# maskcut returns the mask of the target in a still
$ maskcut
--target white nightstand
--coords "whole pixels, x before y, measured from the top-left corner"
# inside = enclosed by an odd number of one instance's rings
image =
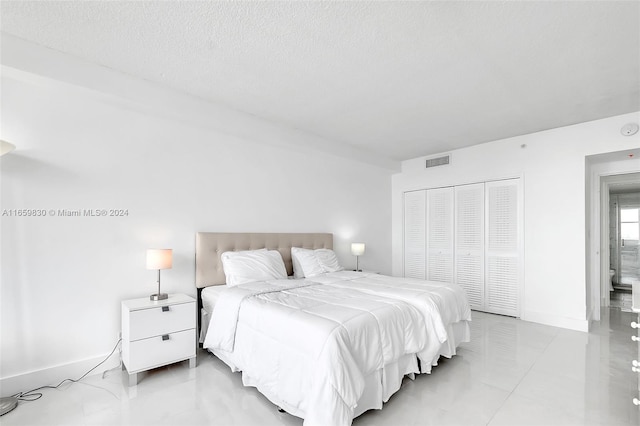
[[[122,359],[129,375],[129,386],[137,385],[138,380],[138,373],[146,370],[189,359],[189,367],[193,368],[196,364],[196,302],[194,298],[183,294],[170,294],[167,300],[151,301],[148,297],[123,301],[121,306],[122,320]]]

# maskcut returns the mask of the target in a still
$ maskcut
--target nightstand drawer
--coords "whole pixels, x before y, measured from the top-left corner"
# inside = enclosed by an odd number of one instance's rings
[[[189,329],[195,328],[195,303],[184,303],[179,304],[132,311],[130,312],[128,336],[123,336],[129,340],[133,341]]]
[[[188,358],[195,357],[196,344],[195,339],[195,329],[189,329],[184,331],[168,334],[153,337],[135,341],[129,343],[128,353],[128,359],[125,359],[125,364],[129,373],[134,373],[141,370],[145,370],[183,360]]]

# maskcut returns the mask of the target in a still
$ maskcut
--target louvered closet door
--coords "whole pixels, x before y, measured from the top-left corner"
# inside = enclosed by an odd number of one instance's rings
[[[484,288],[484,197],[484,183],[455,186],[455,282],[465,290],[472,309],[484,310],[485,293]]]
[[[500,181],[490,182],[485,183],[486,223],[486,260],[485,311],[519,317],[519,203],[518,199],[519,183],[518,179]]]
[[[404,277],[425,279],[426,260],[425,249],[425,224],[426,217],[425,204],[426,200],[425,196],[426,192],[425,190],[404,193]]]
[[[448,188],[443,188],[427,190],[427,279],[432,281],[447,282],[453,282],[453,226],[454,222],[453,217],[453,212],[454,190],[452,186]]]

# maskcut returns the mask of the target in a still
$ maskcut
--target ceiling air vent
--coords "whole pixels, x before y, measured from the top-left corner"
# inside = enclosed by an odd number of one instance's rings
[[[446,155],[441,157],[431,158],[426,160],[426,168],[436,167],[439,166],[446,165],[450,163],[450,155]]]

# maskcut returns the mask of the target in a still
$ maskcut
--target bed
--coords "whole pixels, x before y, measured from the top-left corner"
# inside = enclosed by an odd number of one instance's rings
[[[243,385],[255,387],[274,404],[291,414],[303,418],[305,425],[325,424],[348,425],[357,416],[370,409],[379,409],[400,387],[404,376],[430,372],[440,356],[452,357],[460,343],[469,340],[470,311],[464,292],[457,286],[351,271],[335,271],[298,279],[271,279],[228,287],[221,260],[222,253],[261,249],[276,250],[282,257],[287,276],[293,276],[292,246],[315,250],[333,248],[333,234],[196,233],[196,283],[201,314],[200,329],[203,346],[228,365],[232,371],[242,371]]]

